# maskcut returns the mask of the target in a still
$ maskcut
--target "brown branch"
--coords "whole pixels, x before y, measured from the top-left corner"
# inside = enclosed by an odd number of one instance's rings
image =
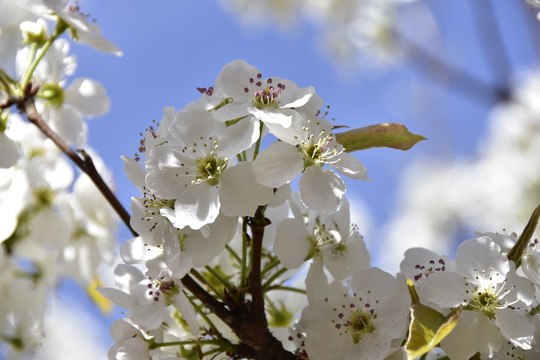
[[[511,71],[511,66],[507,50],[506,50],[500,28],[497,23],[495,14],[494,3],[490,1],[481,2],[477,1],[470,1],[469,3],[476,15],[474,23],[476,27],[479,38],[479,42],[483,51],[485,61],[491,72],[493,77],[498,81],[502,81],[502,86],[500,83],[499,88],[503,88],[508,82]]]
[[[235,302],[231,296],[225,296],[226,304],[217,300],[209,294],[194,280],[187,274],[182,280],[182,284],[200,300],[205,307],[215,314],[229,326],[242,342],[242,354],[238,353],[237,355],[258,360],[274,359],[295,360],[295,355],[285,350],[281,342],[274,337],[268,328],[264,305],[264,298],[262,289],[261,268],[262,243],[265,226],[269,225],[269,220],[264,217],[264,207],[259,207],[254,217],[249,219],[249,225],[251,229],[252,251],[251,272],[249,276],[249,290],[251,294],[251,302]]]
[[[34,101],[32,92],[29,87],[25,90],[26,96],[22,99],[13,99],[13,103],[15,103],[20,111],[24,114],[28,120],[39,128],[45,136],[52,140],[63,153],[70,158],[77,167],[86,173],[103,195],[119,216],[130,231],[134,237],[139,235],[132,229],[130,222],[130,215],[102,178],[95,167],[91,158],[84,150],[78,150],[81,156],[74,151],[61,137],[52,130],[38,113]]]
[[[262,292],[261,266],[262,245],[265,226],[269,225],[269,220],[264,217],[264,207],[259,206],[254,217],[250,219],[249,225],[252,233],[252,268],[249,277],[249,282],[250,292],[252,296],[254,321],[258,323],[262,326],[267,327],[267,323],[265,315],[263,291]]]
[[[473,98],[480,102],[491,106],[495,102],[501,102],[508,101],[511,97],[509,90],[504,88],[498,88],[481,80],[465,71],[454,66],[442,60],[400,34],[395,34],[406,51],[410,53],[414,63],[421,73],[439,85],[443,85],[447,79],[450,79],[455,89],[468,98]]]

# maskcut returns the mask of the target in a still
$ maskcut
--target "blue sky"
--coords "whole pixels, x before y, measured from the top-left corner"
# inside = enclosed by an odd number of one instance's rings
[[[218,1],[107,1],[87,0],[80,1],[83,11],[96,18],[104,35],[124,51],[122,58],[100,53],[87,46],[75,44],[71,49],[78,59],[78,70],[74,77],[88,77],[103,83],[112,102],[111,111],[103,117],[89,120],[89,144],[97,150],[114,174],[119,198],[128,209],[130,196],[138,196],[136,188],[130,184],[123,172],[120,155],[132,156],[139,146],[140,132],[162,117],[161,109],[170,105],[180,109],[200,96],[195,88],[211,86],[224,64],[239,58],[259,68],[264,77],[277,76],[296,82],[300,86],[313,86],[330,108],[329,118],[336,118],[336,123],[356,127],[386,122],[399,122],[429,139],[407,152],[388,149],[376,149],[355,153],[368,169],[369,182],[347,181],[348,195],[363,202],[367,208],[375,228],[388,220],[400,208],[396,196],[400,183],[400,174],[407,165],[421,157],[437,157],[444,161],[451,161],[457,157],[474,156],[478,141],[485,131],[486,116],[492,104],[469,99],[458,91],[445,89],[425,76],[414,61],[389,68],[359,67],[354,72],[346,72],[321,51],[320,30],[306,19],[282,29],[271,21],[259,27],[244,26],[232,13],[225,11]],[[485,42],[496,41],[486,24],[478,33],[479,16],[466,0],[428,1],[439,28],[441,43],[436,44],[436,55],[491,84],[504,84],[518,73],[514,70],[537,64],[539,26],[535,23],[533,14],[509,1],[497,1],[495,10],[513,70],[507,73],[490,71],[490,60],[500,56]],[[79,302],[92,314],[99,316],[98,312],[85,297],[68,285],[63,287],[60,296]],[[377,253],[381,239],[367,239],[369,250]],[[119,224],[119,242],[127,240],[130,234]],[[109,318],[102,321],[105,342],[108,335]],[[415,26],[410,26],[409,33],[416,37]]]

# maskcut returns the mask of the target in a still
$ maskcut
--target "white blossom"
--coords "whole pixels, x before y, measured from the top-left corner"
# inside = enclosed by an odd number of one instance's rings
[[[300,323],[305,330],[306,335],[305,344],[309,359],[367,359],[371,360],[384,359],[390,352],[392,340],[404,338],[406,332],[410,299],[405,289],[400,283],[404,279],[398,279],[376,267],[353,275],[348,289],[338,282],[334,282],[327,286],[321,284],[325,289],[325,297],[314,302],[310,299],[309,305],[304,309]]]
[[[353,156],[345,152],[342,145],[337,143],[332,132],[332,124],[324,119],[308,119],[297,113],[290,128],[276,134],[282,141],[275,142],[259,154],[253,163],[255,177],[261,184],[272,187],[278,187],[290,182],[300,175],[299,188],[300,198],[306,206],[323,214],[328,215],[335,213],[340,207],[346,188],[344,181],[333,171],[322,166],[327,165],[333,167],[342,174],[352,178],[366,180],[367,169]]]
[[[188,226],[195,230],[215,221],[221,209],[227,216],[246,216],[254,214],[257,206],[267,204],[272,198],[272,190],[255,182],[250,163],[240,163],[233,167],[230,163],[237,154],[251,146],[251,137],[238,138],[238,134],[245,134],[244,127],[253,125],[249,122],[239,123],[228,127],[223,123],[215,120],[209,112],[201,110],[186,110],[179,113],[169,128],[168,143],[153,148],[145,164],[148,171],[146,178],[146,186],[152,193],[161,198],[174,201],[174,212],[161,209],[161,213],[169,219],[174,226],[181,229]],[[242,198],[237,198],[238,194],[242,194]]]
[[[499,246],[487,236],[466,241],[460,245],[456,254],[456,272],[443,271],[430,274],[423,282],[423,286],[419,292],[420,297],[446,308],[452,308],[462,305],[465,311],[461,316],[456,327],[441,343],[442,347],[452,359],[467,359],[479,351],[490,356],[499,350],[502,342],[501,335],[515,345],[526,350],[530,349],[533,338],[533,327],[525,313],[527,306],[531,305],[534,295],[534,287],[527,279],[517,276],[514,263],[509,261]],[[477,334],[482,329],[482,338],[477,337],[475,342],[468,341],[472,334]]]

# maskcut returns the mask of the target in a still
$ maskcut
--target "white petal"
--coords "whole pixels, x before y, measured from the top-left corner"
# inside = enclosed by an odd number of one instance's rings
[[[124,162],[124,167],[123,169],[127,176],[130,181],[141,190],[144,185],[145,178],[146,172],[138,162],[133,159],[123,155],[122,154],[121,158]]]
[[[346,153],[342,153],[340,157],[340,161],[334,164],[332,166],[342,174],[351,178],[361,180],[367,180],[367,169],[357,158],[350,154]]]
[[[181,229],[188,226],[196,231],[205,225],[214,222],[219,213],[220,206],[218,189],[214,186],[210,186],[205,183],[192,185],[179,194],[175,204],[175,213],[176,217],[173,223],[174,226]]]
[[[146,167],[148,171],[145,180],[146,185],[152,193],[164,199],[176,199],[179,193],[185,190],[185,185],[190,185],[194,177],[196,170],[192,167],[193,161],[185,156],[175,147],[166,144],[157,147],[152,150],[149,157],[146,162]]]
[[[259,137],[259,122],[251,116],[240,121],[235,124],[227,127],[225,129],[220,137],[220,146],[218,150],[221,157],[232,158],[237,154],[251,147],[256,142]]]
[[[20,156],[17,145],[14,141],[6,136],[4,132],[0,132],[0,154],[3,154],[0,158],[0,168],[7,168],[12,166],[16,163]]]
[[[198,109],[194,109],[190,110],[184,110],[177,113],[169,128],[168,137],[180,146],[187,145],[191,148],[193,141],[198,141],[202,135],[206,139],[211,136],[216,139],[222,134],[226,127],[224,123],[215,119],[212,113]]]
[[[350,350],[350,346],[349,342],[352,343],[352,339],[350,335],[341,336],[335,328],[335,325],[329,322],[319,322],[308,328],[305,343],[306,350],[310,360],[327,360],[331,359],[336,360],[343,360],[348,359],[347,354]]]
[[[237,165],[227,169],[220,177],[220,197],[221,209],[224,214],[230,216],[253,216],[258,206],[267,204],[272,200],[273,194],[272,188],[262,185],[257,182],[253,173],[251,163],[245,162],[240,162]]]
[[[531,322],[529,317],[526,314],[514,309],[507,308],[496,311],[496,315],[495,322],[501,331],[502,335],[509,340],[515,345],[525,350],[530,350],[532,342],[534,338],[534,327]]]
[[[307,238],[308,236],[305,226],[301,220],[295,219],[286,219],[278,223],[276,237],[274,244],[274,251],[281,261],[284,266],[289,269],[295,269],[302,265],[309,251],[310,244]]]
[[[346,188],[345,184],[341,178],[330,169],[322,169],[317,166],[309,166],[304,172],[299,182],[299,190],[300,198],[305,205],[309,208],[320,212],[326,215],[331,215],[338,211]]]
[[[79,32],[79,42],[87,44],[91,46],[95,49],[102,52],[111,53],[117,56],[122,56],[122,51],[118,47],[108,40],[101,35],[82,32]]]
[[[311,99],[315,92],[315,90],[312,86],[301,88],[291,89],[291,86],[288,85],[289,81],[283,79],[283,82],[286,82],[287,87],[282,96],[281,103],[281,107],[288,108],[295,108],[300,107],[304,105]]]
[[[220,73],[216,79],[216,88],[218,87],[223,88],[227,95],[233,97],[235,102],[243,100],[250,99],[253,94],[251,93],[245,94],[244,89],[250,78],[256,78],[259,71],[256,67],[250,65],[244,61],[239,59],[231,62],[223,67]]]
[[[98,287],[96,288],[101,295],[110,300],[115,304],[127,310],[131,310],[135,308],[138,304],[135,298],[117,289],[109,288]]]
[[[501,347],[502,341],[499,331],[496,325],[491,322],[486,316],[479,312],[469,311],[463,311],[456,326],[441,342],[441,346],[448,356],[453,360],[469,360],[475,353],[479,352],[492,357],[494,352],[498,351]]]
[[[510,265],[506,255],[503,254],[499,245],[494,242],[488,237],[479,237],[481,238],[467,240],[460,245],[456,253],[456,266],[457,270],[473,279],[478,273],[472,269],[484,270],[493,269],[485,275],[492,278],[489,282],[500,283],[504,281],[508,272],[510,269]]]
[[[52,128],[57,131],[60,136],[70,143],[77,147],[80,147],[84,145],[86,141],[87,131],[87,127],[80,113],[71,108],[61,107],[50,112]]]
[[[290,182],[302,173],[303,165],[303,155],[298,151],[296,147],[286,143],[277,141],[279,142],[272,143],[269,147],[259,154],[253,163],[253,172],[258,182],[264,185],[277,188]]]
[[[417,283],[417,290],[421,298],[434,303],[444,308],[449,308],[456,307],[463,303],[470,298],[466,285],[467,281],[462,274],[446,271],[444,272],[435,272],[431,274],[421,282]]]
[[[163,255],[163,249],[152,246],[147,246],[141,238],[142,237],[135,237],[123,243],[120,248],[120,255],[122,259],[126,264],[130,264],[143,263],[147,261],[155,258],[158,256]]]
[[[166,306],[163,301],[157,302],[151,302],[147,303],[138,306],[129,313],[127,317],[147,331],[151,330],[156,329],[162,324],[166,310]]]
[[[82,115],[94,117],[103,115],[109,111],[110,105],[110,100],[107,96],[104,87],[98,82],[84,78],[77,78],[66,88],[65,95],[65,102],[77,109]]]
[[[310,304],[313,304],[317,302],[322,301],[328,296],[328,280],[323,270],[322,261],[320,261],[320,258],[314,258],[312,264],[311,264],[305,281],[306,283],[306,287],[307,297]]]
[[[204,267],[217,256],[222,252],[228,242],[232,239],[236,232],[237,221],[237,217],[229,217],[221,214],[213,223],[208,225],[210,236],[200,231],[195,231],[185,230],[186,237],[183,241],[182,251],[190,256],[193,263],[193,267]]]
[[[292,119],[291,115],[287,113],[280,110],[274,109],[266,109],[268,108],[260,109],[252,106],[247,108],[248,112],[256,118],[266,124],[273,124],[282,126],[284,128],[289,128],[291,125]]]
[[[193,307],[182,290],[174,297],[174,303],[180,312],[182,317],[187,323],[190,328],[193,335],[198,336],[199,334],[199,325],[196,319],[196,315],[195,311]]]

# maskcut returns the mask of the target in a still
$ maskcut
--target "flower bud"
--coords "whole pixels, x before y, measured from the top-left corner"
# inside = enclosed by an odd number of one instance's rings
[[[37,95],[40,98],[46,100],[50,105],[58,107],[61,106],[64,100],[64,91],[58,84],[50,83],[42,85]]]
[[[44,20],[40,18],[35,22],[29,21],[25,21],[20,24],[20,29],[22,33],[24,39],[23,44],[37,43],[40,47],[48,40],[49,36],[47,25]]]

